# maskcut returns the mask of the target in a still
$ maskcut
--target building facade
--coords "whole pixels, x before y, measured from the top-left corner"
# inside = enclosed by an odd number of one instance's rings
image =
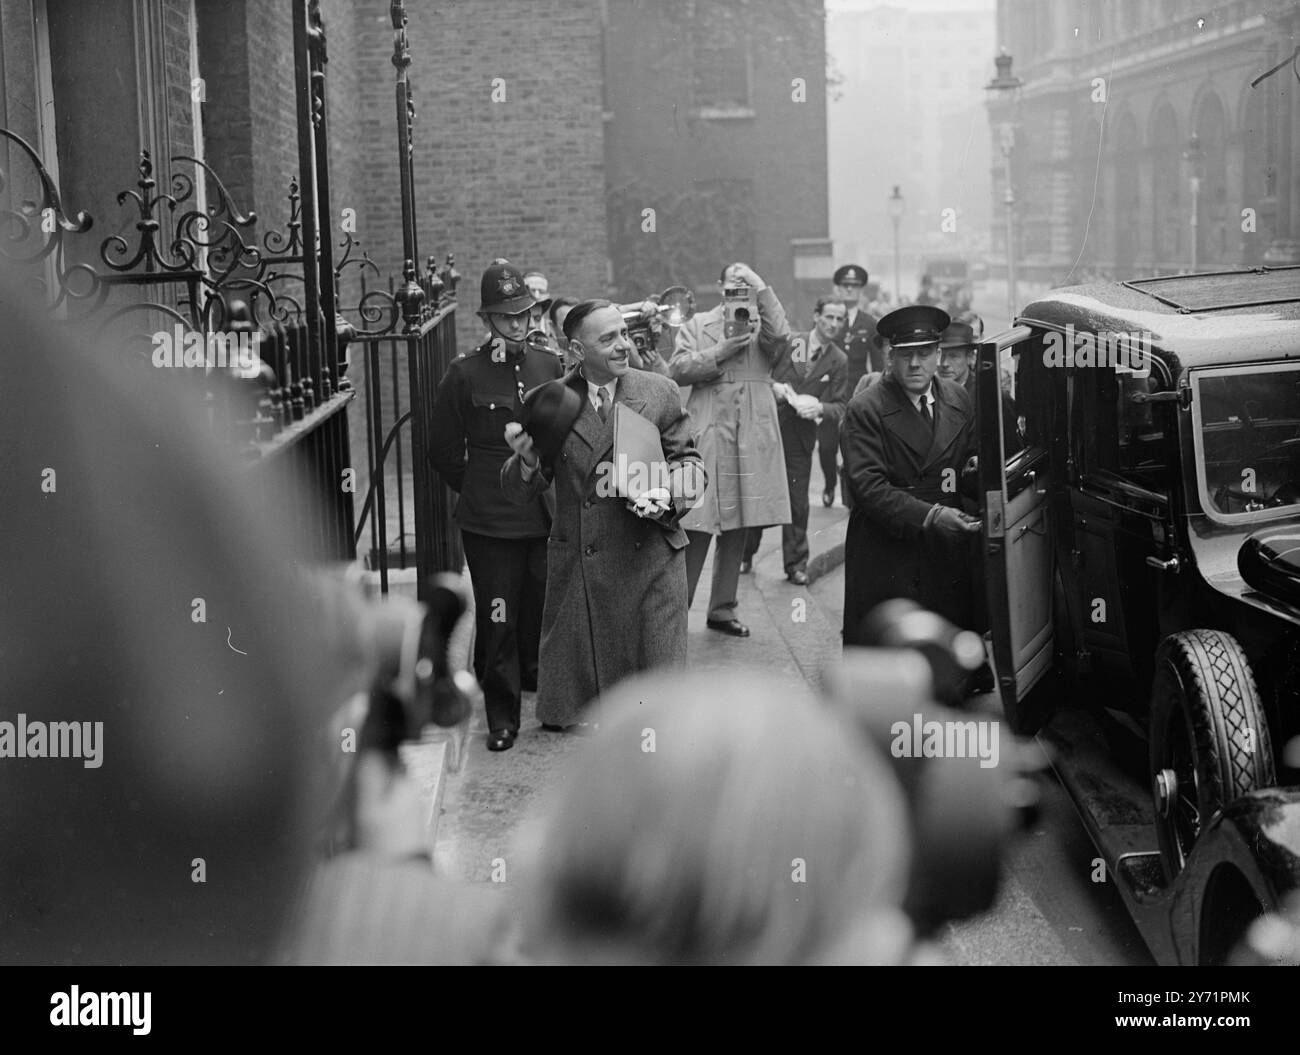
[[[886,201],[897,184],[905,202],[899,229],[904,276],[902,294],[915,294],[913,271],[923,256],[951,253],[978,260],[986,252],[989,223],[989,148],[983,90],[996,48],[994,12],[909,10],[902,5],[832,13],[828,22],[828,46],[842,80],[830,105],[830,221],[838,258],[861,263],[887,287],[893,289],[893,224]]]
[[[827,162],[825,17],[821,0],[666,0],[662,3],[606,0],[604,10],[604,154],[612,293],[631,301],[677,284],[694,288],[701,310],[718,302],[718,274],[723,264],[743,259],[772,285],[795,320],[809,326],[814,298],[829,289],[833,263],[827,238]]]
[[[1294,76],[1288,66],[1252,88],[1250,82],[1290,56],[1300,39],[1300,5],[1272,0],[1236,0],[1209,10],[1185,0],[1138,3],[1092,0],[1003,0],[998,5],[999,40],[1014,58],[1014,74],[1024,81],[1017,101],[1011,94],[988,104],[993,139],[999,143],[1006,123],[1014,126],[1010,170],[1016,201],[1017,265],[1021,278],[1040,285],[1073,282],[1090,272],[1121,278],[1300,261],[1300,109],[1294,102]],[[993,224],[993,272],[1006,268],[1005,226]],[[995,148],[993,175],[995,209],[999,208],[1004,186],[1003,157]]]

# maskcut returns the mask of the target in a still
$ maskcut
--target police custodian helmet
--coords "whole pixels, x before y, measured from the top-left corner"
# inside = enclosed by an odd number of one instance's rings
[[[492,264],[483,272],[480,291],[480,311],[507,314],[518,314],[531,310],[536,303],[524,282],[521,270],[502,260]]]

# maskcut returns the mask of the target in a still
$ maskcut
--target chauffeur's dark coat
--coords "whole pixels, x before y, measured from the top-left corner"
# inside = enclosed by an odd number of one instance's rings
[[[680,497],[662,520],[642,519],[626,508],[626,499],[603,493],[601,464],[610,462],[613,443],[613,413],[603,424],[590,403],[587,381],[575,370],[564,379],[582,396],[582,411],[551,468],[542,468],[527,482],[523,481],[519,456],[512,456],[500,470],[501,488],[511,502],[531,503],[554,479],[557,511],[548,546],[548,576],[542,631],[537,716],[545,724],[568,725],[578,720],[582,707],[625,676],[647,669],[686,663],[688,598],[685,551],[689,539],[679,522],[693,501]],[[702,495],[707,480],[675,382],[651,372],[630,370],[618,379],[614,400],[657,425],[674,495]]]
[[[846,536],[844,630],[845,645],[862,644],[861,623],[875,605],[898,596],[911,599],[964,627],[972,627],[972,567],[979,554],[975,539],[950,541],[921,528],[933,503],[960,508],[959,486],[963,466],[976,449],[973,408],[963,388],[937,377],[933,380],[936,413],[933,433],[891,373],[849,401],[841,436],[847,486],[855,499]]]

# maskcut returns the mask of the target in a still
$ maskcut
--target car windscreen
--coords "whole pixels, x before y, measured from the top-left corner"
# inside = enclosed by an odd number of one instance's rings
[[[1193,421],[1201,506],[1214,520],[1230,524],[1294,515],[1300,511],[1300,366],[1292,364],[1264,364],[1253,366],[1192,371]]]

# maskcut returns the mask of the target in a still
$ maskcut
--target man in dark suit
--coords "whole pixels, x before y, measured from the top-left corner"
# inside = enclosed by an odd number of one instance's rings
[[[829,428],[836,436],[848,398],[847,357],[834,341],[844,325],[845,308],[839,300],[821,297],[815,307],[815,326],[808,334],[792,339],[772,366],[773,388],[778,404],[778,417],[788,477],[792,523],[782,526],[783,563],[788,580],[795,585],[808,586],[807,565],[809,554],[807,532],[811,470],[813,449],[823,429]],[[748,532],[741,571],[749,571],[764,529],[752,527]]]
[[[844,304],[846,311],[845,329],[839,343],[846,354],[848,391],[852,394],[863,375],[885,370],[885,356],[876,340],[876,318],[868,309],[869,298],[867,293],[868,271],[858,264],[846,264],[837,269],[833,276],[834,295]],[[824,421],[819,430],[819,456],[824,482],[823,504],[828,507],[834,504],[835,485],[838,478],[839,422],[832,425]],[[849,505],[850,498],[846,492],[844,504]]]
[[[581,398],[581,410],[553,460],[547,465],[534,449],[534,437],[513,421],[502,435],[515,452],[499,471],[502,490],[510,500],[528,506],[554,481],[557,517],[549,541],[549,572],[543,621],[537,714],[546,729],[557,732],[578,722],[586,705],[623,678],[640,670],[683,665],[687,650],[688,589],[686,555],[689,540],[680,520],[706,491],[707,475],[694,445],[677,384],[664,376],[630,367],[632,344],[621,310],[606,300],[578,303],[564,321],[571,354],[578,364],[562,381]],[[613,488],[614,407],[642,416],[658,430],[661,461],[649,466],[627,466],[631,477],[639,472],[651,487],[634,503]]]
[[[960,511],[959,483],[976,450],[973,409],[964,388],[936,376],[940,336],[951,320],[936,307],[912,305],[887,314],[878,325],[880,339],[890,341],[890,369],[880,381],[852,399],[847,408],[841,439],[847,484],[854,501],[845,543],[844,645],[867,645],[863,624],[868,613],[880,602],[899,597],[911,599],[965,628],[973,622],[971,569],[975,561],[979,521]]]
[[[488,750],[503,751],[511,748],[520,725],[521,689],[536,689],[542,611],[546,580],[547,538],[551,525],[551,511],[542,493],[522,507],[509,502],[500,489],[500,470],[512,451],[504,437],[504,426],[518,416],[525,391],[562,374],[561,360],[551,353],[531,349],[524,343],[535,303],[518,269],[505,262],[491,265],[482,275],[480,317],[489,329],[489,339],[468,354],[452,361],[438,386],[428,458],[445,483],[460,495],[456,511],[476,602],[475,671],[483,687],[489,729]]]

